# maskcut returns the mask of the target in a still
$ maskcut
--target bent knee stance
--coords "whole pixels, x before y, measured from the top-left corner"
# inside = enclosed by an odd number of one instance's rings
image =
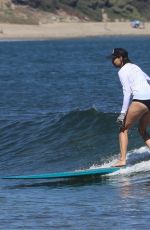
[[[120,133],[123,132],[123,133],[126,132],[128,133],[128,127],[124,126],[123,126],[121,127],[120,128]]]
[[[139,134],[140,134],[144,141],[146,141],[150,139],[150,134],[146,131],[148,130],[141,128],[139,125],[138,130]]]

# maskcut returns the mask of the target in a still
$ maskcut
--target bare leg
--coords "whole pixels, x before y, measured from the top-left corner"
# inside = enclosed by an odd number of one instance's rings
[[[126,165],[126,155],[128,143],[128,130],[126,129],[124,130],[120,130],[119,137],[119,141],[121,154],[121,158],[120,159],[115,166],[122,166]]]
[[[124,128],[121,129],[119,135],[120,151],[121,155],[120,160],[118,160],[114,167],[119,167],[126,165],[126,157],[128,142],[128,129],[131,128],[132,124],[141,118],[148,110],[146,106],[141,103],[137,102],[132,102],[132,103],[129,108],[127,113],[125,121]]]
[[[144,140],[146,145],[150,148],[150,135],[147,131],[146,128],[147,130],[147,128],[150,124],[150,112],[148,112],[144,114],[141,118],[139,122],[139,132],[142,137]]]
[[[146,140],[145,143],[149,148],[150,150],[150,137],[149,135],[149,139]]]

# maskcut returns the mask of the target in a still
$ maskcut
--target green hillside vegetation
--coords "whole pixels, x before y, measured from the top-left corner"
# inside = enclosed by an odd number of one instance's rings
[[[14,3],[19,4],[27,4],[31,6],[32,7],[41,9],[47,11],[54,11],[61,8],[68,11],[72,12],[72,9],[74,12],[78,12],[87,16],[92,20],[96,20],[100,21],[102,18],[101,11],[102,7],[108,15],[110,19],[110,20],[121,19],[135,19],[150,20],[150,0],[97,0],[13,0]]]
[[[150,21],[150,0],[0,0],[0,1],[7,2],[6,7],[9,7],[5,11],[6,13],[3,17],[9,17],[14,16],[13,9],[8,6],[12,4],[12,5],[16,7],[21,7],[18,9],[24,9],[24,15],[28,14],[25,18],[25,15],[22,20],[22,23],[29,18],[33,20],[33,22],[37,23],[38,19],[36,19],[35,15],[32,18],[32,9],[35,14],[35,11],[49,12],[54,13],[59,12],[57,11],[62,10],[69,15],[75,15],[79,18],[88,18],[88,20],[97,21],[102,21],[103,17],[102,16],[102,8],[105,13],[110,21],[117,21],[115,20],[121,21],[128,20],[137,19],[145,21]],[[15,13],[16,17],[19,20],[18,14]],[[30,11],[27,13],[28,9]],[[2,17],[2,16],[1,16],[0,21]],[[1,14],[2,15],[2,11]]]

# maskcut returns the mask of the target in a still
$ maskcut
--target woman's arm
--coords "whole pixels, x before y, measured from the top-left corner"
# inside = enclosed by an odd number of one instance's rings
[[[119,74],[120,81],[122,85],[123,91],[123,102],[122,106],[121,113],[126,113],[128,109],[130,102],[131,95],[131,91],[129,83],[127,74],[123,73],[125,74],[121,74],[121,75]]]

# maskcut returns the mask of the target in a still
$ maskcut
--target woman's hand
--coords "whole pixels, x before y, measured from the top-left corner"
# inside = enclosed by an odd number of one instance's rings
[[[120,126],[123,126],[124,125],[125,113],[121,113],[118,117],[116,121]]]

